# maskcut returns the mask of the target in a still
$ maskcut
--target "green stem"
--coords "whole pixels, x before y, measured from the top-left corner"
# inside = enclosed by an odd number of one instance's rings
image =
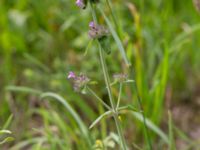
[[[98,96],[97,95],[94,91],[87,86],[88,91],[101,103],[109,110],[113,109],[109,106]]]
[[[139,107],[140,110],[143,118],[144,130],[145,133],[147,138],[148,144],[150,150],[153,150],[151,142],[150,135],[149,135],[147,126],[146,119],[144,111],[142,104],[142,102],[140,98],[139,92],[138,91],[136,82],[134,82],[134,85],[136,92],[137,99]]]
[[[99,51],[100,59],[101,64],[104,76],[104,78],[106,85],[110,101],[112,109],[113,107],[115,112],[116,112],[115,106],[111,90],[110,81],[108,74],[107,68],[105,62],[104,54],[100,43],[98,42],[99,47]]]
[[[118,98],[116,109],[116,111],[119,107],[121,98],[122,88],[122,83],[120,83],[119,93]]]
[[[114,116],[114,119],[117,129],[118,134],[121,142],[121,146],[123,150],[127,150],[125,140],[123,135],[122,130],[118,116],[118,111],[117,111],[115,106],[114,101],[111,90],[110,81],[108,73],[107,68],[105,61],[105,58],[101,45],[97,39],[99,50],[100,60],[103,72],[104,78],[106,85],[109,97],[110,103],[114,113],[113,118]],[[90,3],[93,19],[96,22],[94,23],[98,23],[97,20],[96,13],[93,5]]]
[[[107,88],[108,93],[111,105],[112,109],[113,107],[114,114],[113,116],[114,118],[118,133],[119,137],[120,137],[121,145],[123,150],[126,150],[126,145],[125,140],[123,135],[121,126],[119,121],[118,114],[118,110],[116,110],[114,103],[114,101],[111,90],[109,76],[108,77],[107,67],[105,63],[105,58],[100,44],[98,41],[99,47],[99,51],[100,59],[103,71],[105,81]]]

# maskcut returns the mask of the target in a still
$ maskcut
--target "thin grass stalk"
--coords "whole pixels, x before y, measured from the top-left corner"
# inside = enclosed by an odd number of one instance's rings
[[[98,42],[99,49],[99,53],[100,59],[101,64],[104,76],[104,78],[106,85],[110,101],[111,107],[112,107],[114,112],[116,112],[115,106],[113,98],[112,91],[111,93],[110,81],[108,73],[107,68],[105,61],[105,57],[103,51],[103,50],[100,43]]]
[[[145,116],[144,110],[143,108],[141,99],[139,94],[138,91],[137,87],[136,82],[134,82],[135,90],[136,90],[137,98],[140,110],[141,110],[143,119],[144,127],[144,131],[146,135],[149,147],[150,150],[152,150],[152,146],[150,137],[149,135],[147,126]],[[118,25],[116,19],[114,15],[113,10],[109,1],[110,0],[106,0],[107,5],[110,10],[112,18],[114,22],[115,26],[117,30],[118,32],[119,30]],[[116,108],[116,110],[119,106],[121,95],[122,85],[120,83],[120,93],[119,95],[117,104]],[[142,4],[143,7],[143,1],[141,2]],[[118,33],[119,35],[119,32]]]
[[[120,138],[121,144],[123,150],[126,150],[126,146],[125,139],[123,135],[121,126],[119,121],[118,114],[118,109],[117,111],[114,104],[114,100],[112,94],[110,85],[109,76],[107,71],[107,67],[105,63],[105,59],[102,48],[101,47],[100,43],[98,43],[99,45],[99,51],[100,59],[103,71],[104,76],[107,89],[108,92],[111,105],[112,108],[114,112],[114,115],[113,115],[115,123],[117,128],[118,134]]]
[[[120,32],[119,27],[117,23],[116,18],[113,11],[112,7],[109,0],[106,0],[106,3],[111,13],[111,16],[117,30],[117,32],[119,35],[120,37]]]
[[[134,86],[136,93],[138,103],[139,107],[140,110],[143,118],[144,130],[144,131],[146,135],[147,140],[149,148],[149,150],[153,150],[150,136],[148,131],[147,122],[146,124],[146,119],[145,115],[144,110],[140,96],[138,91],[136,82],[134,82]]]

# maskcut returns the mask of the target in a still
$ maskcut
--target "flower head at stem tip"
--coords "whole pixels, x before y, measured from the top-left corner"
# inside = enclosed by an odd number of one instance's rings
[[[85,9],[86,5],[84,1],[85,0],[76,0],[76,4],[79,8],[84,9]]]

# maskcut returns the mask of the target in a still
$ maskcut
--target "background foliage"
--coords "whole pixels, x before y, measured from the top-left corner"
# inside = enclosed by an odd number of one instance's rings
[[[54,101],[41,101],[39,94],[50,91],[58,94],[65,98],[70,107],[76,112],[87,129],[91,123],[97,116],[103,112],[103,108],[89,95],[81,95],[74,92],[70,82],[66,80],[66,73],[72,70],[85,73],[91,78],[99,83],[93,86],[94,90],[106,101],[108,97],[106,93],[101,70],[98,59],[97,51],[95,46],[91,46],[86,56],[83,55],[89,42],[87,33],[88,29],[88,23],[91,19],[91,15],[89,10],[81,11],[76,7],[73,0],[1,0],[0,3],[0,82],[0,130],[12,113],[14,115],[7,128],[12,131],[15,141],[3,145],[3,149],[20,149],[24,148],[37,149],[87,149],[85,136],[81,134],[80,126],[70,111],[67,111],[64,106]],[[200,53],[199,49],[200,43],[200,16],[193,5],[192,1],[186,0],[153,0],[149,1],[141,0],[113,0],[112,3],[115,15],[119,24],[119,33],[124,45],[128,57],[131,61],[134,70],[139,92],[142,98],[145,111],[148,118],[158,127],[162,129],[168,137],[168,123],[176,128],[175,137],[185,142],[186,147],[198,148],[198,139],[191,139],[189,136],[188,128],[184,128],[186,133],[184,135],[181,127],[172,123],[168,118],[167,111],[172,110],[178,105],[183,104],[194,109],[198,109],[196,102],[199,96],[198,89],[200,82]],[[134,147],[135,144],[145,149],[143,129],[141,122],[137,118],[130,114],[122,115],[122,122],[125,134],[130,147]],[[103,120],[98,126],[88,132],[90,132],[90,138],[94,145],[97,139],[111,145],[116,142],[115,130],[112,120],[107,124],[109,118]],[[111,74],[118,72],[126,72],[122,58],[114,43],[111,40],[111,54],[107,56],[107,59]],[[130,85],[123,89],[122,99],[124,104],[129,104],[136,105],[135,99],[136,95],[133,91],[133,86]],[[151,135],[156,149],[167,147],[163,139],[156,133],[151,130]],[[109,9],[105,6],[103,6],[105,13],[110,17]],[[116,97],[118,87],[112,87]],[[133,72],[129,72],[130,79],[134,76]],[[105,23],[103,18],[101,18],[101,23]],[[181,145],[176,142],[177,147]]]

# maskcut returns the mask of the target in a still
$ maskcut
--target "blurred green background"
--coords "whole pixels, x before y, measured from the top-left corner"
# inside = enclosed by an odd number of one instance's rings
[[[83,72],[99,84],[91,86],[106,102],[108,97],[103,80],[97,49],[95,45],[91,46],[86,56],[83,55],[90,40],[87,35],[88,29],[88,24],[92,17],[89,9],[81,10],[76,7],[75,0],[0,0],[0,115],[0,128],[1,130],[11,114],[14,115],[6,128],[12,131],[12,136],[16,140],[0,145],[1,149],[9,150],[38,149],[44,150],[65,149],[82,150],[87,148],[86,139],[82,134],[73,116],[61,105],[54,101],[41,101],[37,93],[50,92],[62,95],[79,116],[87,128],[95,118],[105,110],[90,96],[74,92],[71,83],[66,79],[68,71]],[[132,64],[131,69],[126,68],[114,42],[111,41],[111,54],[106,56],[110,75],[119,72],[129,72],[129,77],[133,78],[132,69],[136,72],[136,81],[147,117],[168,136],[168,118],[167,111],[170,110],[172,114],[174,130],[174,144],[177,149],[193,149],[198,150],[200,137],[199,129],[200,120],[198,116],[199,112],[200,62],[200,16],[191,0],[112,0],[113,10],[118,22],[120,36],[125,48],[128,57]],[[122,118],[123,129],[130,149],[136,149],[136,144],[144,150],[146,146],[141,122],[131,114],[124,114]],[[111,147],[117,143],[114,137],[115,130],[113,122],[109,118],[103,120],[99,125],[88,131],[93,145],[97,139],[104,142]],[[123,88],[122,103],[135,105],[137,100],[131,84]],[[155,149],[167,149],[167,145],[157,132],[150,131]],[[102,7],[105,13],[110,17],[109,9],[102,0]],[[118,87],[113,87],[114,96],[117,97]],[[104,18],[100,16],[100,22],[105,24]],[[118,149],[117,145],[110,149]]]

